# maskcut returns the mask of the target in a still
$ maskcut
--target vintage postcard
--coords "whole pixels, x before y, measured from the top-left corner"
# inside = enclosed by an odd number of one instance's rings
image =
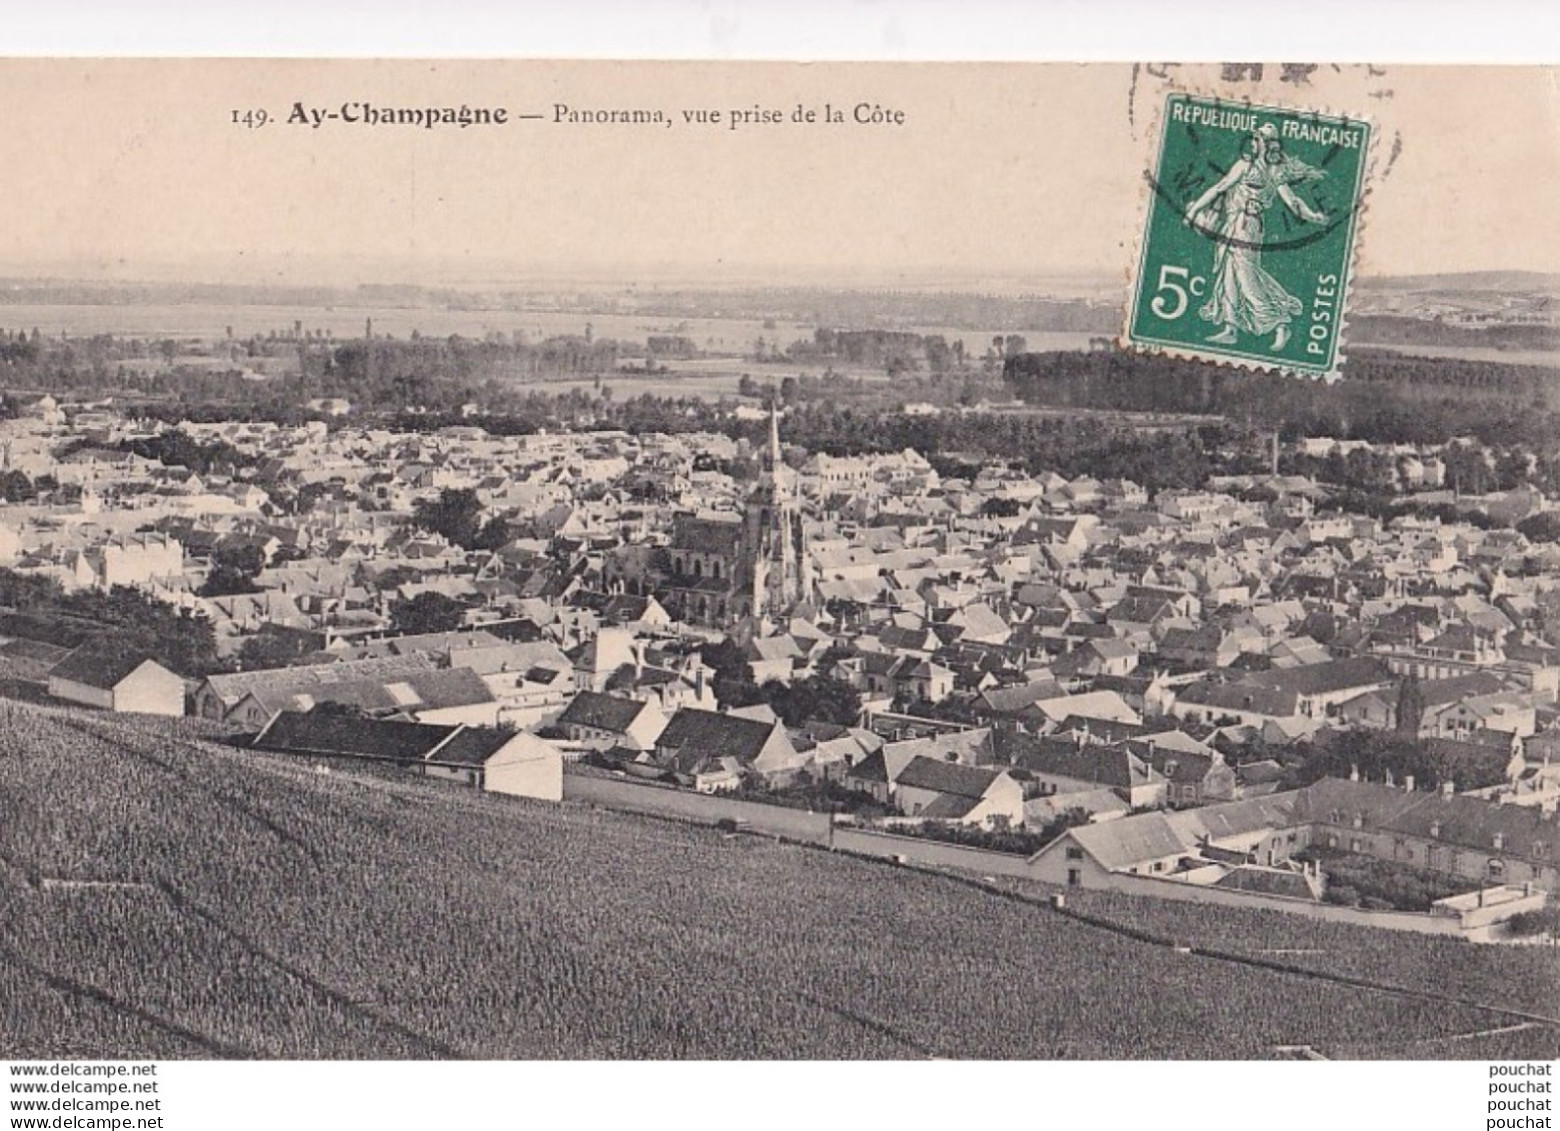
[[[0,61],[6,144],[0,255],[0,1058],[19,1064],[233,1060],[1470,1060],[1547,1066],[1560,1052],[1560,455],[1560,88],[1554,68],[1251,63],[897,64],[65,59]],[[1517,1088],[1468,1095],[1480,1112],[1535,1099]],[[1146,1104],[1187,1086],[1180,1067],[1140,1089]],[[152,1104],[156,1089],[90,1098]]]

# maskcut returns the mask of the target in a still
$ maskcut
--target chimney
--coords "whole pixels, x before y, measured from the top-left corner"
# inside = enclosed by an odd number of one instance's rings
[[[1356,783],[1360,781],[1360,773],[1357,764],[1352,765],[1349,777],[1349,781]]]
[[[1451,780],[1445,780],[1441,786],[1441,792],[1443,797],[1448,798],[1454,796],[1456,791],[1455,786],[1455,782]]]
[[[1415,777],[1411,773],[1404,776],[1404,788],[1406,792],[1414,792],[1415,788]]]

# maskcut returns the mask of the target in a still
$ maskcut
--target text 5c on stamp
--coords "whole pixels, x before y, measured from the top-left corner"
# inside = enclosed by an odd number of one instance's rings
[[[1371,137],[1371,124],[1363,120],[1178,93],[1167,98],[1154,165],[1147,173],[1148,202],[1123,342],[1130,347],[1235,364],[1333,378],[1341,361],[1345,302],[1354,264]]]

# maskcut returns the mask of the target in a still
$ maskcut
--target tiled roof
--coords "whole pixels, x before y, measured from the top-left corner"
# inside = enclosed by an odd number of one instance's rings
[[[900,773],[896,785],[901,788],[907,787],[924,789],[974,799],[982,798],[1001,772],[993,769],[957,764],[924,756],[916,756]]]
[[[772,734],[773,725],[749,719],[691,708],[682,708],[674,716],[656,741],[657,750],[678,751],[685,757],[734,757],[747,764],[756,758]]]
[[[416,723],[367,719],[345,714],[315,710],[306,713],[288,712],[279,713],[252,743],[256,748],[299,754],[360,756],[406,762],[420,762],[461,728],[454,726],[434,726]]]
[[[1072,839],[1104,867],[1111,870],[1129,868],[1142,862],[1172,857],[1188,851],[1189,844],[1168,821],[1163,813],[1154,812],[1072,828],[1064,837]]]
[[[1181,688],[1177,693],[1177,702],[1230,711],[1246,711],[1273,717],[1288,717],[1296,714],[1296,696],[1292,690],[1281,690],[1256,686],[1248,682],[1233,683],[1211,680],[1201,680]]]
[[[586,690],[578,693],[558,719],[558,726],[579,726],[621,734],[637,719],[646,706],[643,702]]]
[[[310,691],[322,683],[342,683],[374,679],[390,682],[394,678],[435,670],[434,662],[421,652],[410,655],[211,675],[206,684],[224,701],[234,703],[251,690],[279,695],[293,691]]]
[[[958,820],[967,815],[979,802],[980,798],[945,792],[941,794],[924,807],[919,815],[927,819]]]
[[[100,644],[86,644],[73,651],[51,669],[49,675],[105,690],[112,689],[149,660],[145,654],[132,652],[118,652],[112,649],[106,649]]]
[[[1355,657],[1249,675],[1243,682],[1254,687],[1309,696],[1334,692],[1391,681],[1393,677],[1383,663],[1373,657]]]
[[[435,752],[430,761],[439,764],[480,767],[516,737],[513,733],[495,728],[481,727],[465,727]]]

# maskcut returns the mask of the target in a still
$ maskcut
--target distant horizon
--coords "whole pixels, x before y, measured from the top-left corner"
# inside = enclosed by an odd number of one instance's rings
[[[246,276],[190,264],[141,264],[122,272],[110,268],[94,271],[84,265],[38,263],[0,271],[0,287],[12,289],[31,286],[122,288],[147,287],[201,287],[271,291],[316,290],[349,293],[378,287],[480,292],[491,290],[537,291],[584,288],[618,291],[766,291],[822,290],[848,292],[919,291],[929,293],[1010,295],[1062,300],[1126,300],[1126,287],[1118,273],[1084,269],[1024,273],[995,271],[978,273],[929,266],[887,273],[880,270],[725,264],[712,271],[686,267],[643,268],[633,267],[572,268],[561,264],[464,274],[442,264],[420,269],[407,265],[380,264],[376,274],[270,270]],[[1560,271],[1491,268],[1430,273],[1358,275],[1356,286],[1466,287],[1471,283],[1520,283],[1527,289],[1560,291]]]

